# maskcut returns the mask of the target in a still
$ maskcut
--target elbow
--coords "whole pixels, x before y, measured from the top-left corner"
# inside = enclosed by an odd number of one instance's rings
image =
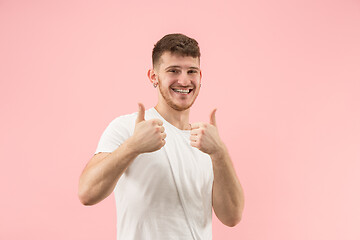
[[[225,223],[224,224],[229,227],[234,227],[239,224],[242,218],[243,211],[244,207],[244,201],[242,201],[241,204],[240,204],[234,209],[233,214],[230,215],[228,219],[227,217],[227,222]]]
[[[242,211],[238,210],[234,212],[232,213],[234,214],[230,214],[225,218],[219,220],[225,225],[229,227],[234,227],[239,224],[242,218]]]
[[[236,225],[240,223],[241,219],[241,215],[234,217],[230,219],[227,219],[227,221],[222,223],[225,223],[223,224],[229,227],[235,227]]]
[[[88,192],[84,189],[80,187],[79,186],[78,197],[82,205],[83,204],[85,206],[90,206],[95,204],[95,203]]]
[[[79,196],[81,195],[78,196],[81,203],[82,204],[85,206],[89,206],[93,205],[91,201],[87,198],[83,196]]]
[[[88,206],[92,205],[91,202],[87,196],[83,194],[79,193],[78,192],[78,197],[82,205],[83,204],[84,206]]]

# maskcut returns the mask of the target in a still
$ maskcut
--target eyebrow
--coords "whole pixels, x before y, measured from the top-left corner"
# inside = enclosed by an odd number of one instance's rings
[[[177,65],[170,65],[172,66],[168,66],[168,67],[164,69],[166,70],[170,68],[181,68],[181,66]],[[189,69],[193,69],[200,70],[198,67],[189,67]]]

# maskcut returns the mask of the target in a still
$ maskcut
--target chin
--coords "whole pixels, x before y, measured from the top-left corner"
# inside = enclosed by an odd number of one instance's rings
[[[175,110],[180,111],[184,111],[188,109],[193,105],[194,101],[192,103],[185,105],[179,105],[172,102],[168,102],[168,105]]]
[[[190,108],[190,106],[184,107],[179,106],[175,105],[171,105],[172,108],[177,111],[184,111]]]

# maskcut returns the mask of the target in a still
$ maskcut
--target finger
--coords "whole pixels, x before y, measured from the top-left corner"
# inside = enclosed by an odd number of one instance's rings
[[[190,137],[190,141],[192,141],[196,142],[198,139],[199,138],[195,135],[191,135]]]
[[[198,146],[196,142],[190,142],[190,145],[193,147],[198,148]]]
[[[165,132],[165,128],[162,126],[159,127],[161,133],[164,133]]]
[[[202,123],[200,122],[196,122],[198,123],[192,123],[191,125],[191,129],[196,129],[201,127],[202,125]]]
[[[210,117],[210,124],[216,126],[216,121],[215,114],[217,110],[216,108],[211,112]]]
[[[160,126],[164,125],[163,124],[163,121],[159,119],[153,119],[154,123],[155,123]]]
[[[199,135],[203,133],[203,129],[198,128],[196,129],[191,130],[190,134],[193,135]]]
[[[166,133],[161,133],[161,137],[163,141],[166,137]]]
[[[142,103],[138,103],[139,109],[137,119],[136,118],[136,123],[138,123],[144,121],[145,121],[145,117],[144,119],[145,113],[145,108],[143,104]]]

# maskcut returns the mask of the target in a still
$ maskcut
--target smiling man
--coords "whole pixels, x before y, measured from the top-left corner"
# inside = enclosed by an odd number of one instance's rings
[[[156,106],[145,111],[144,105],[140,102],[138,112],[118,117],[111,122],[102,135],[95,153],[81,174],[79,182],[79,199],[85,205],[93,205],[103,200],[114,191],[117,210],[117,239],[187,239],[212,239],[212,208],[221,222],[228,226],[234,226],[240,222],[244,205],[244,194],[226,147],[219,136],[215,118],[215,109],[211,112],[209,123],[203,122],[189,123],[190,108],[199,94],[201,85],[200,52],[197,41],[182,34],[170,34],[165,36],[155,44],[153,51],[153,68],[148,71],[148,76],[154,87],[158,89],[158,102]]]

